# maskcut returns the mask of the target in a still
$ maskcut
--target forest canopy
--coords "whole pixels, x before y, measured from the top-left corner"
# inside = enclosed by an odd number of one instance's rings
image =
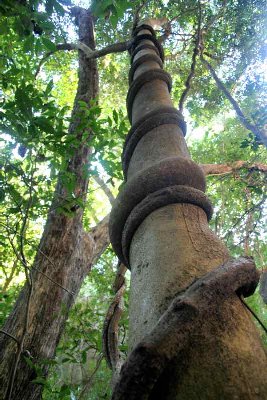
[[[70,304],[59,304],[58,313],[65,314],[67,321],[56,350],[55,358],[40,359],[36,362],[25,353],[24,358],[28,366],[35,370],[35,383],[43,387],[43,399],[91,399],[110,398],[112,373],[103,348],[102,332],[109,306],[114,300],[114,282],[117,272],[117,257],[110,246],[106,225],[112,202],[124,183],[121,161],[123,143],[130,127],[126,107],[130,61],[129,53],[134,25],[143,20],[150,20],[165,51],[165,69],[172,77],[172,99],[176,108],[182,110],[187,126],[186,140],[193,160],[202,166],[207,179],[207,193],[214,206],[214,213],[210,224],[215,233],[225,242],[232,256],[248,255],[254,257],[257,267],[264,277],[266,253],[266,182],[267,164],[266,85],[265,2],[258,0],[161,0],[134,1],[120,0],[2,0],[0,6],[0,67],[1,77],[0,100],[0,288],[0,321],[2,325],[11,311],[24,284],[30,282],[34,273],[43,281],[73,297],[74,303],[68,314]],[[83,231],[91,234],[100,231],[102,236],[81,282],[81,289],[74,293],[66,280],[58,281],[48,268],[41,272],[35,262],[43,232],[52,208],[57,217],[71,222],[79,212]],[[86,60],[96,60],[99,78],[99,91],[90,99],[77,96],[81,53]],[[95,49],[81,42],[77,25],[78,7],[90,8],[94,21]],[[125,359],[127,352],[128,318],[128,286],[130,275],[127,271],[126,276],[127,285],[124,295],[124,311],[118,323],[120,358]],[[267,324],[266,304],[267,287],[263,285],[246,301],[263,322]],[[88,158],[80,167],[78,176],[74,159],[81,146],[88,148]],[[76,189],[81,179],[89,182],[85,192]],[[51,368],[48,377],[43,372],[43,366]],[[59,186],[65,189],[55,198]],[[257,325],[264,340],[262,328]]]

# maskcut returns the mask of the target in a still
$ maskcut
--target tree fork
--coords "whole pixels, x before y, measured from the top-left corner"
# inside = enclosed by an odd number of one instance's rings
[[[211,211],[210,203],[205,194],[205,179],[202,169],[191,160],[184,138],[185,131],[182,114],[176,119],[170,116],[177,115],[169,94],[171,86],[170,78],[162,69],[157,57],[160,47],[151,28],[139,26],[134,35],[143,35],[141,39],[134,39],[132,49],[132,60],[135,70],[129,73],[132,80],[127,98],[128,115],[133,125],[127,137],[123,155],[123,166],[126,184],[114,203],[110,218],[110,236],[113,247],[119,257],[131,270],[129,348],[137,348],[142,339],[159,327],[162,316],[176,297],[183,294],[194,281],[198,285],[202,278],[227,262],[230,257],[226,247],[209,228],[208,221]],[[190,345],[173,352],[171,336],[169,331],[162,343],[167,352],[173,353],[155,381],[151,383],[146,399],[169,400],[213,400],[217,398],[228,400],[237,399],[266,399],[267,388],[266,377],[266,358],[256,328],[234,289],[219,308],[213,306],[219,302],[214,291],[207,302],[200,321],[189,335]],[[120,399],[137,398],[130,396],[130,387],[126,385]],[[153,365],[156,370],[161,367],[161,359],[153,359]],[[197,327],[205,323],[204,331]],[[166,119],[166,106],[170,115]],[[142,57],[143,62],[136,62]],[[164,338],[164,327],[161,332]],[[115,389],[114,396],[117,400]]]
[[[0,399],[33,400],[41,398],[42,385],[32,382],[37,376],[34,365],[41,367],[43,377],[47,376],[48,366],[41,363],[54,357],[55,350],[67,319],[69,310],[79,290],[84,278],[90,270],[92,264],[108,245],[107,224],[107,218],[88,234],[83,231],[82,221],[83,211],[81,207],[76,209],[72,216],[67,216],[57,212],[58,200],[67,200],[68,193],[59,177],[54,197],[40,244],[36,256],[31,274],[32,280],[32,293],[29,299],[29,286],[25,285],[17,301],[0,334]],[[90,101],[98,96],[98,75],[96,61],[87,59],[83,52],[79,50],[79,76],[78,87],[72,114],[72,122],[69,127],[69,134],[76,134],[77,138],[81,140],[83,133],[79,127],[80,111],[79,101],[86,102],[90,108]],[[76,148],[68,163],[68,171],[76,176],[75,195],[85,201],[88,187],[88,177],[84,172],[84,166],[89,163],[90,149],[88,144],[81,141],[81,145]],[[95,50],[93,21],[89,11],[81,8],[76,8],[76,20],[78,25],[80,41]],[[25,314],[27,314],[27,329],[23,342],[23,346],[20,353],[16,349],[21,347],[23,332],[25,328]],[[12,337],[16,338],[17,342]]]

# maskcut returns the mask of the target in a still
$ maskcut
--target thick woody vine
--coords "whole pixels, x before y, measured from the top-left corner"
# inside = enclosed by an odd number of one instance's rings
[[[169,157],[156,162],[145,169],[129,172],[129,165],[133,154],[140,139],[160,125],[176,124],[180,131],[173,130],[173,135],[186,135],[186,127],[182,114],[174,108],[158,105],[150,111],[147,102],[143,106],[149,110],[142,118],[136,117],[126,138],[122,156],[122,162],[125,179],[125,184],[113,205],[109,226],[111,243],[120,261],[130,269],[129,247],[136,230],[148,215],[159,208],[170,204],[185,203],[196,205],[204,210],[209,221],[212,214],[212,207],[205,193],[205,177],[201,168],[188,157]],[[135,347],[122,368],[121,373],[113,393],[113,400],[126,399],[147,399],[168,362],[189,345],[191,330],[202,324],[207,307],[212,318],[218,318],[218,309],[225,307],[224,302],[230,301],[233,296],[248,296],[253,293],[258,283],[259,275],[252,259],[241,258],[237,260],[231,260],[200,279],[189,287],[182,296],[175,298],[154,329]],[[144,22],[135,29],[130,51],[131,57],[131,67],[129,73],[129,89],[127,97],[128,120],[133,121],[132,111],[135,98],[144,85],[156,80],[164,81],[170,93],[171,89],[171,77],[163,69],[164,53],[152,27]],[[180,103],[181,109],[190,88],[200,44],[201,33],[199,21],[196,43],[191,69]],[[149,68],[135,76],[137,68],[152,61],[157,64],[157,68]],[[214,301],[211,308],[211,297]],[[166,340],[170,346],[165,346]]]

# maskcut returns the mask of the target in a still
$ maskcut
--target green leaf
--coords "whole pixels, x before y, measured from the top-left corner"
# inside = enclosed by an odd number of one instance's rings
[[[42,377],[41,378],[40,376],[36,378],[31,381],[33,383],[38,384],[43,386],[46,385],[46,379]]]
[[[23,49],[25,52],[29,52],[33,50],[34,46],[34,37],[32,34],[28,36],[26,40],[25,40],[23,45]]]
[[[53,52],[56,51],[56,45],[50,40],[44,37],[43,36],[42,41],[44,45],[48,50]]]
[[[53,11],[54,1],[55,0],[46,0],[45,6],[46,12],[50,15],[51,15]]]
[[[7,19],[3,20],[1,20],[0,27],[0,35],[4,35],[8,33],[9,28]]]
[[[42,42],[40,38],[37,38],[35,42],[35,53],[37,54],[42,51]]]
[[[108,9],[113,3],[113,1],[111,0],[94,0],[93,2],[92,0],[91,9],[93,14],[101,18],[106,17]]]
[[[36,117],[34,118],[34,122],[39,128],[45,132],[49,133],[53,133],[54,131],[53,125],[51,123],[46,117],[40,116],[41,117]]]
[[[26,90],[21,88],[17,88],[15,92],[15,96],[16,104],[24,116],[28,119],[32,117],[32,105],[31,100],[26,93]]]
[[[48,95],[51,91],[53,88],[53,79],[51,79],[49,83],[48,83],[44,93],[46,94],[44,95]]]
[[[87,360],[87,352],[84,350],[82,353],[82,364],[85,364]]]
[[[3,202],[5,199],[5,191],[2,189],[0,189],[0,202]]]
[[[118,114],[116,110],[114,108],[113,113],[113,118],[116,124],[118,123]]]
[[[62,16],[64,16],[65,12],[64,8],[56,1],[54,3],[54,8],[57,13]]]
[[[30,368],[35,369],[35,365],[31,359],[32,358],[30,358],[26,356],[24,356],[24,359],[27,364]]]
[[[70,395],[71,393],[70,389],[67,385],[63,385],[60,390],[60,393],[61,397],[63,395]]]

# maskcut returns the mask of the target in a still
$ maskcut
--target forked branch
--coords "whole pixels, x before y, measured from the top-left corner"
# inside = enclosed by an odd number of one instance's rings
[[[107,46],[99,50],[93,50],[89,47],[83,43],[79,41],[76,43],[65,43],[56,45],[54,50],[47,53],[41,60],[39,64],[35,73],[35,79],[40,71],[42,66],[48,59],[52,55],[59,51],[66,50],[64,51],[78,50],[82,51],[88,59],[99,58],[108,54],[121,52],[125,51],[129,49],[131,45],[131,40],[127,40],[129,41],[115,43]]]

